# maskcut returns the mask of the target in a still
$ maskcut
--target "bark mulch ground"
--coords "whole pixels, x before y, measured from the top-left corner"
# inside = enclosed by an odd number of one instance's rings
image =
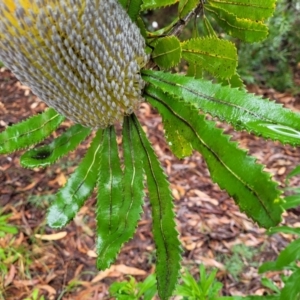
[[[0,238],[0,248],[5,249],[6,257],[0,264],[8,269],[0,271],[0,299],[24,299],[30,296],[33,290],[38,288],[45,299],[83,299],[109,299],[108,288],[112,282],[126,279],[129,274],[138,280],[142,280],[155,270],[155,249],[152,238],[151,227],[151,213],[149,203],[146,198],[143,215],[134,238],[124,246],[114,265],[108,270],[100,273],[95,266],[95,210],[95,194],[90,198],[77,216],[67,227],[60,230],[53,230],[45,224],[45,213],[55,191],[65,184],[68,176],[75,168],[83,155],[87,143],[84,143],[78,150],[49,168],[29,170],[21,168],[19,161],[21,152],[7,156],[0,156],[0,208],[4,214],[12,213],[9,222],[18,227],[19,233]],[[257,268],[260,263],[273,259],[294,237],[290,235],[280,234],[267,236],[264,229],[260,228],[239,211],[233,200],[215,184],[211,180],[205,163],[200,154],[196,153],[190,158],[179,160],[172,155],[163,136],[163,129],[160,116],[145,103],[140,108],[139,117],[163,165],[171,183],[171,188],[175,201],[178,229],[183,247],[183,266],[187,268],[197,277],[199,264],[203,264],[208,268],[215,267],[219,269],[217,277],[223,284],[223,295],[263,294],[266,290],[261,286]],[[285,187],[285,177],[300,162],[300,153],[298,149],[263,140],[243,132],[233,132],[230,126],[223,126],[227,132],[262,163],[266,164],[266,170],[271,172],[281,187]],[[2,69],[0,73],[0,132],[7,126],[20,121],[45,109],[45,104],[36,98],[29,89],[21,85],[8,70]],[[294,110],[300,110],[300,99],[287,93],[279,93],[273,90],[260,88],[253,86],[249,90],[271,98]],[[299,227],[299,210],[294,209],[284,214],[284,223]],[[266,275],[280,284],[279,272],[272,272]],[[295,186],[300,184],[296,177],[290,183]],[[64,122],[63,127],[71,126],[69,122]]]

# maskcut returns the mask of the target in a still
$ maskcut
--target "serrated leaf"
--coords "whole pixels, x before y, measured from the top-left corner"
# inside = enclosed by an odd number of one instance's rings
[[[143,0],[118,0],[122,6],[128,14],[133,22],[135,22],[138,16],[141,9],[141,6],[143,2]]]
[[[186,41],[181,44],[182,52],[182,57],[189,62],[194,63],[200,66],[204,69],[209,72],[213,75],[217,77],[226,78],[230,78],[235,74],[237,65],[237,52],[236,48],[234,44],[228,41],[220,39],[208,37],[206,38],[199,38],[193,39]]]
[[[244,89],[245,87],[241,78],[239,75],[240,74],[235,73],[233,76],[228,79],[220,79],[219,82],[224,86],[228,85],[229,87],[234,88],[242,88]]]
[[[136,117],[132,116],[136,131],[139,136],[141,144],[139,149],[145,156],[143,164],[147,178],[147,184],[149,193],[149,197],[152,209],[153,229],[152,228],[155,243],[157,260],[156,265],[156,274],[157,278],[158,292],[160,299],[165,300],[171,296],[176,284],[178,278],[180,267],[180,243],[178,239],[178,233],[175,228],[175,218],[173,208],[173,201],[166,176],[162,170],[157,158]]]
[[[97,249],[99,257],[97,261],[98,267],[103,268],[107,267],[107,262],[112,262],[120,250],[121,246],[133,236],[137,223],[140,218],[142,211],[142,207],[144,195],[143,176],[144,172],[141,162],[143,159],[143,155],[138,149],[139,138],[134,129],[130,117],[125,117],[123,127],[123,146],[124,166],[125,166],[123,179],[122,180],[123,187],[122,194],[122,198],[118,199],[121,201],[115,201],[112,209],[119,213],[115,216],[118,220],[118,225],[115,229],[111,231],[110,235],[102,238],[100,236],[101,244],[98,237]],[[99,192],[100,201],[102,201],[101,190]],[[102,223],[98,224],[101,226]]]
[[[238,148],[236,143],[230,141],[230,136],[223,134],[221,129],[216,128],[214,122],[205,120],[204,116],[199,114],[196,108],[179,100],[175,97],[167,94],[148,84],[145,91],[146,98],[153,106],[157,108],[164,119],[166,118],[173,122],[179,133],[192,144],[193,148],[202,154],[208,166],[213,181],[217,183],[221,188],[226,190],[244,212],[261,226],[268,228],[274,226],[281,221],[282,208],[281,207],[280,192],[277,188],[277,183],[270,180],[270,174],[262,171],[263,166],[256,163],[253,157],[247,156],[246,151]]]
[[[178,2],[180,0],[143,0],[142,10],[148,10],[160,8],[172,5]]]
[[[180,18],[182,18],[184,17],[194,9],[196,8],[199,3],[199,0],[179,0],[178,10],[178,14]]]
[[[147,39],[147,31],[146,26],[143,19],[139,16],[138,16],[136,20],[136,23],[140,30],[142,36],[146,39]]]
[[[208,0],[207,3],[213,6],[221,8],[228,12],[233,14],[239,18],[250,19],[256,21],[262,21],[272,16],[275,8],[275,4],[276,0],[219,0]]]
[[[164,69],[168,69],[175,66],[176,65],[180,62],[181,58],[181,46],[180,42],[176,36],[169,36],[171,37],[167,37],[159,38],[157,42],[154,46],[154,49],[152,54],[152,58],[158,66]]]
[[[30,168],[41,167],[45,167],[55,163],[58,159],[67,154],[71,151],[75,150],[78,145],[90,134],[91,130],[90,128],[86,128],[79,124],[77,124],[67,129],[61,136],[60,136],[52,141],[49,145],[45,145],[37,148],[32,149],[26,152],[21,156],[20,161],[22,166]]]
[[[173,74],[148,70],[143,72],[143,79],[166,92],[179,97],[192,104],[202,111],[229,123],[233,125],[236,130],[246,130],[257,135],[293,145],[300,145],[300,114],[284,108],[280,105],[257,96],[240,89],[235,89],[228,86],[222,86],[218,84],[214,84],[206,80],[199,79]]]
[[[96,248],[98,256],[97,261],[97,267],[101,270],[105,269],[113,262],[114,258],[107,256],[105,261],[102,256],[101,256],[104,244],[109,240],[111,235],[115,233],[119,226],[119,214],[121,205],[123,201],[122,192],[123,187],[122,184],[122,175],[121,165],[118,153],[118,146],[116,140],[116,135],[114,127],[111,126],[104,130],[102,146],[98,180],[97,210],[96,213],[97,226],[96,233],[97,237]]]
[[[50,135],[63,121],[64,117],[58,114],[54,109],[50,108],[44,112],[38,115],[31,117],[24,121],[16,124],[9,127],[4,131],[0,133],[0,154],[8,154],[21,149],[27,148],[40,142]]]
[[[87,151],[85,156],[75,171],[70,177],[64,187],[57,193],[56,198],[49,208],[47,218],[48,225],[54,228],[60,228],[66,225],[69,221],[73,219],[83,205],[85,201],[91,194],[96,185],[99,165],[100,157],[100,150],[102,134],[102,130],[98,130],[96,135]]]
[[[240,39],[246,42],[258,42],[266,38],[268,34],[268,27],[260,21],[256,22],[248,19],[237,18],[234,14],[228,12],[222,8],[213,6],[208,4],[204,5],[206,11],[210,13],[215,19],[220,26],[225,30],[227,34]]]

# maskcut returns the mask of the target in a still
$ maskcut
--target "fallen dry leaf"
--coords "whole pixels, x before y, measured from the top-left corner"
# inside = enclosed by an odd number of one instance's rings
[[[35,237],[42,240],[49,240],[47,241],[57,240],[64,239],[62,238],[66,237],[67,233],[66,231],[62,231],[62,232],[55,233],[53,234],[49,234],[45,235],[35,234]]]
[[[115,270],[124,274],[129,275],[146,275],[147,273],[143,270],[137,268],[131,267],[129,267],[123,264],[119,264],[121,265],[115,265]]]
[[[98,282],[107,277],[108,277],[109,274],[115,270],[115,266],[113,264],[110,268],[103,271],[100,271],[97,276],[93,278],[91,282],[93,283]]]
[[[12,264],[11,263],[10,268],[8,273],[5,277],[4,283],[4,287],[8,286],[11,282],[12,283],[13,280],[16,274],[16,269],[14,265]]]

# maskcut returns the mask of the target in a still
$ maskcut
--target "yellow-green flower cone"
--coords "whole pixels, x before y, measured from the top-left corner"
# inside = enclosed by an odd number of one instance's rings
[[[139,73],[141,68],[147,62],[147,56],[144,51],[145,43],[137,27],[130,19],[117,0],[7,0],[0,4],[0,59],[7,67],[11,69],[22,83],[29,86],[36,95],[60,113],[77,123],[94,128],[103,128],[122,120],[124,115],[131,113],[142,99],[141,94],[144,84]]]

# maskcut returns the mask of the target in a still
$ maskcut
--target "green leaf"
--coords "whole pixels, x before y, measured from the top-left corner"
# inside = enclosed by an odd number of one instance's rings
[[[156,284],[156,278],[154,274],[150,274],[142,283],[138,283],[138,285],[139,291],[137,296],[138,298],[144,295],[144,300],[152,300],[156,293],[157,293]]]
[[[107,267],[107,262],[113,261],[120,250],[121,246],[130,239],[133,235],[142,211],[142,207],[144,195],[143,190],[143,175],[144,173],[141,162],[143,159],[143,154],[138,149],[140,140],[133,127],[134,126],[129,117],[125,117],[123,127],[123,144],[124,166],[125,166],[123,179],[122,180],[123,187],[122,192],[123,197],[122,197],[113,203],[111,215],[118,220],[118,226],[111,230],[109,237],[102,233],[100,238],[98,234],[98,241],[97,245],[98,249],[98,267],[103,268]],[[99,190],[99,201],[103,201],[102,190]],[[100,229],[103,223],[99,223]],[[112,155],[111,160],[115,159]],[[119,170],[117,170],[117,174],[119,174]],[[106,224],[103,228],[107,228]]]
[[[142,36],[146,39],[147,39],[147,31],[146,26],[143,19],[139,16],[138,16],[136,20],[136,23],[140,30]],[[150,53],[152,50],[153,49],[150,49]]]
[[[135,22],[138,16],[141,9],[141,6],[143,2],[143,0],[119,0],[120,3],[128,14],[132,20],[134,22]]]
[[[281,251],[278,257],[276,262],[276,266],[280,269],[282,269],[295,261],[300,259],[300,239],[297,239],[289,244],[285,249]]]
[[[199,38],[193,39],[186,41],[181,44],[182,50],[182,57],[189,62],[194,63],[200,66],[204,69],[209,72],[213,75],[217,77],[226,78],[230,78],[235,74],[237,65],[237,52],[236,48],[234,44],[228,41],[209,37],[204,38]]]
[[[216,20],[219,25],[230,35],[234,37],[238,38],[246,42],[258,42],[266,38],[268,34],[268,27],[260,21],[256,22],[246,19],[237,18],[234,14],[228,12],[224,9],[207,4],[204,5],[206,11],[210,13]]]
[[[189,66],[186,76],[188,76],[198,79],[203,77],[203,68],[200,66],[196,64],[191,63],[190,65],[189,63]]]
[[[207,3],[215,7],[218,7],[226,11],[235,15],[236,17],[241,18],[250,19],[254,21],[262,21],[272,16],[275,8],[275,4],[276,0],[218,0],[208,0]]]
[[[165,119],[164,124],[165,136],[168,142],[168,144],[170,148],[174,155],[181,159],[188,156],[192,155],[193,149],[193,148],[189,140],[188,140],[183,136],[180,133],[178,128],[171,120]]]
[[[171,37],[165,37],[161,38],[155,43],[153,53],[152,52],[152,57],[156,64],[160,67],[164,69],[168,69],[175,66],[176,65],[180,62],[181,58],[181,47],[180,42],[177,37],[173,36],[169,36]]]
[[[203,16],[203,23],[204,27],[203,28],[205,32],[205,36],[206,35],[210,37],[218,38],[218,37],[213,28],[210,22],[206,16],[204,14]]]
[[[298,268],[288,279],[285,283],[280,295],[280,300],[295,299],[299,299],[300,291],[300,283],[299,285],[300,279],[300,268]]]
[[[98,182],[97,209],[96,215],[97,225],[96,233],[97,235],[96,247],[98,256],[97,261],[97,267],[101,270],[105,269],[114,261],[114,257],[112,257],[103,251],[105,247],[104,243],[113,242],[110,238],[118,229],[119,225],[120,209],[123,199],[122,194],[123,190],[122,181],[122,171],[120,165],[121,165],[118,153],[118,147],[116,139],[115,127],[111,126],[104,130],[99,171]]]
[[[286,226],[279,226],[281,227],[277,227],[271,228],[269,229],[268,234],[272,234],[280,232],[287,234],[293,234],[300,235],[300,228],[294,228]]]
[[[247,297],[239,296],[232,296],[218,297],[217,300],[280,300],[280,295],[268,295],[261,297],[263,296],[258,296],[254,295],[252,296],[245,296]]]
[[[54,163],[61,157],[68,154],[71,151],[75,150],[78,145],[90,134],[91,130],[90,128],[86,128],[79,124],[77,124],[67,129],[61,136],[60,136],[52,141],[49,145],[45,145],[28,151],[24,153],[21,157],[20,161],[22,166],[30,168],[41,167],[45,167],[50,165]]]
[[[156,272],[159,296],[163,300],[169,299],[175,287],[178,278],[180,267],[180,243],[178,239],[178,233],[175,228],[175,218],[173,208],[173,203],[171,194],[166,177],[162,170],[159,162],[151,146],[135,116],[132,116],[136,131],[139,136],[141,144],[139,149],[145,156],[143,163],[147,178],[147,184],[149,193],[149,197],[152,209],[153,231],[154,240],[156,245],[156,253],[157,257],[156,268]]]
[[[229,123],[233,125],[236,130],[246,130],[257,135],[293,145],[293,146],[300,145],[300,114],[284,108],[280,105],[257,96],[240,89],[231,88],[228,86],[222,86],[218,84],[214,84],[208,81],[179,75],[148,70],[143,72],[143,79],[148,82],[162,89],[163,91],[179,97],[192,104],[202,111]]]
[[[286,179],[287,181],[288,184],[288,180],[292,177],[296,176],[300,174],[300,165],[296,167],[287,175]]]
[[[32,117],[22,122],[16,124],[9,127],[4,131],[0,133],[0,154],[8,154],[21,149],[27,148],[42,141],[52,133],[63,121],[64,117],[60,115],[53,109],[49,108],[44,112],[38,115]]]
[[[160,8],[164,7],[169,6],[178,2],[180,0],[143,0],[142,10],[147,10]]]
[[[280,252],[276,261],[270,261],[265,263],[261,265],[259,269],[259,273],[263,273],[269,271],[276,271],[286,269],[291,269],[292,265],[298,260],[300,259],[300,250],[299,252],[300,246],[300,239],[296,239],[288,245],[285,249]]]
[[[49,208],[47,218],[48,225],[54,228],[60,228],[66,225],[71,220],[72,220],[83,205],[85,201],[91,194],[96,185],[100,158],[100,149],[102,134],[102,130],[98,130],[96,135],[91,144],[85,156],[73,174],[71,175],[66,184],[58,193],[54,201]]]
[[[284,199],[283,208],[286,210],[300,206],[300,195],[298,194],[294,195],[286,196]]]
[[[266,287],[272,291],[274,291],[276,293],[280,293],[280,289],[277,286],[271,279],[265,277],[261,279],[261,284]]]
[[[281,216],[282,210],[281,205],[280,192],[277,188],[277,184],[270,179],[270,174],[266,173],[262,171],[263,166],[255,163],[255,158],[246,155],[246,151],[238,148],[236,143],[229,141],[230,137],[223,134],[221,129],[215,128],[214,122],[208,121],[192,106],[180,101],[176,97],[166,94],[150,85],[146,87],[145,94],[146,98],[152,105],[158,109],[163,118],[163,123],[166,120],[173,122],[179,133],[192,144],[193,148],[201,153],[206,161],[214,182],[218,183],[221,188],[226,190],[244,212],[261,226],[268,228],[274,226],[281,221]]]
[[[236,73],[230,78],[228,79],[220,79],[219,82],[224,86],[228,85],[229,87],[234,88],[240,88],[245,89],[245,87],[243,83],[243,81],[240,76]]]
[[[277,271],[278,269],[276,265],[276,261],[269,261],[264,263],[259,267],[258,273],[260,274],[263,273],[270,271]]]
[[[182,18],[184,17],[194,9],[196,8],[199,3],[199,0],[179,0],[178,11],[179,17]]]

